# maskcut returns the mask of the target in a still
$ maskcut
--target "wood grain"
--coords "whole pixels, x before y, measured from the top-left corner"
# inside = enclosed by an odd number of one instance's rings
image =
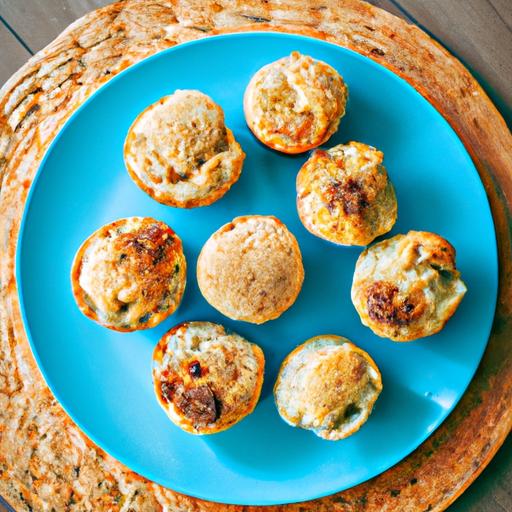
[[[483,85],[508,122],[512,125],[512,88],[508,77],[512,76],[512,13],[510,0],[430,0],[426,1],[410,0],[370,0],[370,3],[411,22],[418,23],[464,62]],[[13,26],[24,41],[33,52],[38,51],[67,27],[74,20],[92,10],[107,5],[110,0],[52,0],[44,2],[38,2],[34,0],[0,0],[0,12],[6,21]]]
[[[7,81],[7,79],[29,59],[31,55],[12,34],[0,20],[0,47],[1,51],[0,60],[0,85]]]
[[[33,52],[39,51],[62,32],[65,28],[78,18],[93,10],[110,4],[112,0],[48,0],[44,2],[39,2],[35,0],[0,0],[0,12],[16,31]],[[371,0],[372,4],[398,16],[404,18],[403,12],[390,0]]]
[[[291,0],[214,2],[141,0],[115,4],[97,12],[76,23],[10,80],[0,94],[0,333],[0,491],[20,510],[121,510],[153,510],[163,507],[174,511],[243,510],[195,500],[161,488],[137,476],[99,450],[78,431],[48,391],[35,366],[23,330],[13,275],[14,251],[26,191],[46,147],[72,111],[96,88],[128,65],[156,51],[182,41],[233,30],[278,30],[307,34],[347,46],[381,62],[409,80],[447,117],[474,157],[491,202],[499,238],[500,262],[500,296],[493,334],[482,363],[466,395],[446,422],[414,453],[398,465],[373,480],[342,493],[307,504],[268,508],[264,511],[369,511],[442,510],[461,493],[490,459],[511,428],[512,356],[510,349],[512,278],[510,255],[510,209],[512,190],[512,137],[496,111],[476,82],[457,61],[414,26],[356,0],[309,2]],[[266,23],[248,24],[252,18],[270,20]]]

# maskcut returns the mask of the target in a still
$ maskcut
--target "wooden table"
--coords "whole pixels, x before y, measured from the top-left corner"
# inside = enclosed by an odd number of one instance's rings
[[[512,77],[512,1],[506,0],[370,0],[370,2],[420,26],[462,60],[478,79],[501,112],[508,124],[512,126],[512,87],[510,81]],[[75,19],[93,9],[108,4],[111,0],[46,0],[42,2],[34,0],[0,0],[0,85],[4,82],[32,55],[52,40]],[[471,512],[512,511],[512,440],[510,436],[495,458],[471,487],[449,508],[450,512]],[[0,512],[3,506],[0,500]]]

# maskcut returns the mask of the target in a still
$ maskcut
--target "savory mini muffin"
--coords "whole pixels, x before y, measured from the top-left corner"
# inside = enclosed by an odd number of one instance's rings
[[[291,352],[283,362],[274,389],[274,394],[279,414],[288,424],[313,431],[317,436],[329,440],[339,440],[347,437],[357,431],[368,418],[382,389],[381,375],[375,363],[367,353],[342,337],[333,335],[321,335],[310,339]]]
[[[154,327],[174,312],[181,302],[186,282],[186,262],[180,239],[169,226],[152,218],[142,217],[130,217],[113,222],[102,227],[91,235],[80,247],[74,259],[71,275],[73,293],[80,310],[88,317],[108,328],[120,331],[132,331]]]
[[[382,164],[383,153],[370,146],[357,142],[350,142],[345,145],[338,145],[328,150],[316,150],[299,171],[296,182],[297,192],[297,205],[299,216],[303,224],[312,234],[338,244],[347,245],[366,245],[378,236],[390,231],[396,220],[397,214],[397,205],[394,189]]]
[[[304,272],[300,250],[296,240],[283,223],[273,216],[245,216],[237,218],[222,227],[209,238],[203,247],[198,259],[197,268],[197,277],[200,290],[207,301],[220,312],[230,318],[259,324],[278,317],[295,302],[303,283]]]
[[[174,94],[164,97],[144,110],[135,120],[129,130],[124,147],[125,164],[130,175],[137,185],[157,201],[172,206],[186,208],[209,205],[224,195],[239,178],[245,156],[230,130],[226,128],[222,109],[208,96],[198,91],[190,90],[177,90]]]
[[[455,265],[455,250],[445,239],[434,233],[411,231],[405,235],[399,235],[374,245],[363,252],[357,262],[354,275],[351,294],[353,303],[363,323],[379,336],[389,338],[395,341],[408,341],[434,334],[441,330],[454,313],[466,292],[466,288]]]
[[[247,124],[256,137],[264,144],[276,150],[291,154],[304,152],[322,144],[337,130],[340,119],[345,113],[348,90],[342,78],[335,69],[325,63],[294,51],[290,56],[280,59],[261,68],[252,78],[245,92],[244,99],[244,110]]]
[[[262,350],[256,345],[247,341],[236,333],[226,332],[223,326],[208,322],[186,322],[176,326],[165,334],[155,348],[153,356],[153,379],[155,392],[159,402],[173,423],[188,432],[195,434],[211,434],[227,429],[242,419],[253,411],[259,398],[263,380],[264,366],[264,356]]]

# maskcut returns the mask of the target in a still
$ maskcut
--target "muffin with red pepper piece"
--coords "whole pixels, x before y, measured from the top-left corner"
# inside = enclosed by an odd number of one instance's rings
[[[368,354],[345,338],[333,335],[322,335],[311,338],[291,352],[283,362],[274,389],[274,394],[279,414],[290,425],[313,431],[318,436],[327,440],[338,440],[346,438],[358,430],[367,420],[382,389],[382,381],[378,367]]]
[[[158,401],[172,422],[185,431],[194,434],[212,434],[229,428],[253,411],[258,401],[263,381],[264,365],[264,356],[262,350],[239,335],[225,330],[223,326],[208,322],[195,321],[182,323],[174,327],[164,335],[155,348],[153,355],[153,384]]]
[[[125,164],[130,176],[138,186],[156,200],[164,204],[176,207],[187,208],[209,205],[222,197],[239,178],[245,155],[231,132],[225,125],[224,114],[220,106],[205,94],[194,90],[177,90],[174,94],[164,97],[144,110],[135,120],[129,130],[124,147]]]
[[[301,253],[296,239],[283,223],[273,216],[254,215],[238,217],[218,230],[207,240],[202,249],[197,262],[197,277],[200,290],[207,301],[215,308],[229,318],[259,324],[277,318],[294,303],[301,289],[304,277]]]
[[[357,142],[336,146],[327,150],[316,150],[299,171],[296,182],[297,194],[297,206],[300,219],[304,225],[312,234],[340,245],[367,245],[377,237],[391,230],[397,218],[397,204],[393,186],[382,163],[383,153],[370,146]]]
[[[455,264],[455,249],[449,242],[437,234],[426,232],[410,231],[405,235],[401,234],[378,243],[363,251],[356,264],[351,293],[353,303],[364,325],[368,326],[376,335],[396,341],[409,341],[432,335],[440,331],[455,312],[466,291],[466,287]]]
[[[323,144],[336,132],[341,118],[345,113],[348,90],[340,74],[328,64],[295,51],[290,56],[280,59],[261,68],[252,78],[245,92],[244,99],[244,111],[247,123],[254,135],[264,144],[276,150],[290,154],[301,153]]]
[[[130,217],[113,222],[102,227],[92,234],[80,247],[73,262],[71,274],[72,290],[76,301],[83,314],[104,326],[117,331],[132,331],[154,327],[174,312],[181,302],[186,282],[186,262],[180,239],[172,229],[164,223],[148,217]]]

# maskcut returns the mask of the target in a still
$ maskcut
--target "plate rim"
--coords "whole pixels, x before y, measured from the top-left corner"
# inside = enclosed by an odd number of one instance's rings
[[[396,70],[353,49],[336,43],[296,33],[270,30],[255,30],[243,32],[232,32],[210,35],[176,44],[152,54],[125,68],[92,92],[68,117],[46,149],[32,180],[26,197],[17,238],[15,257],[15,275],[21,316],[24,330],[32,353],[45,383],[66,414],[86,437],[96,446],[123,464],[131,471],[157,484],[176,492],[206,501],[230,505],[257,506],[281,505],[305,502],[329,496],[360,485],[380,475],[405,459],[427,440],[446,420],[463,397],[473,379],[488,345],[494,321],[499,293],[499,278],[500,274],[498,245],[495,222],[487,192],[470,152],[459,135],[442,112],[438,110],[426,92],[417,88]],[[483,198],[492,227],[492,244],[494,270],[492,274],[495,291],[491,305],[493,312],[488,323],[486,341],[482,348],[470,377],[458,397],[432,429],[419,436],[408,453],[392,464],[382,464],[372,476],[365,477],[353,485],[341,487],[298,499],[284,501],[269,499],[234,501],[211,497],[198,493],[193,493],[178,486],[169,487],[150,471],[139,472],[135,465],[105,446],[79,421],[69,412],[53,385],[44,367],[33,339],[24,299],[21,258],[23,243],[31,202],[40,177],[48,159],[64,132],[74,120],[102,90],[148,62],[162,57],[184,47],[207,44],[210,40],[227,39],[248,39],[259,36],[310,41],[325,47],[333,47],[342,52],[350,54],[358,60],[383,71],[419,97],[419,101],[424,101],[440,120],[455,137],[463,152],[464,158],[474,170],[473,177],[478,183],[483,193]]]

